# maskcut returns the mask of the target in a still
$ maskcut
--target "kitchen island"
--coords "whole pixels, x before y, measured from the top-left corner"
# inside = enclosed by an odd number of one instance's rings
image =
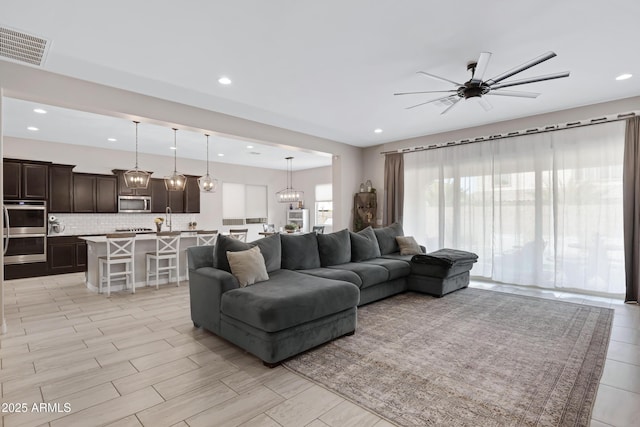
[[[107,255],[106,235],[97,235],[95,236],[83,236],[79,237],[87,242],[87,259],[86,284],[90,290],[97,292],[99,288],[99,257]],[[156,237],[155,233],[149,233],[147,234],[137,234],[135,240],[135,251],[134,260],[135,266],[134,281],[136,288],[145,287],[146,273],[146,261],[145,256],[146,252],[155,252],[155,241]],[[188,268],[187,265],[186,248],[196,246],[197,238],[195,231],[182,231],[180,240],[179,275],[181,281],[186,280]],[[111,288],[112,292],[124,289],[124,280],[119,280],[112,283]],[[158,283],[163,284],[168,283],[168,277],[162,277]],[[150,282],[155,287],[155,279]],[[124,266],[115,266],[114,268],[124,268]]]

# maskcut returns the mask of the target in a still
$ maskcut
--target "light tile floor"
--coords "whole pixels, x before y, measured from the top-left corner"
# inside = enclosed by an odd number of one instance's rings
[[[139,289],[135,295],[114,292],[110,299],[85,289],[83,273],[5,282],[5,314],[8,330],[0,339],[0,380],[2,388],[2,426],[91,426],[95,425],[126,426],[291,426],[334,427],[363,426],[387,427],[392,425],[378,416],[283,368],[268,369],[256,358],[206,331],[195,329],[190,321],[188,285]],[[629,305],[610,299],[473,281],[474,287],[608,307],[615,310],[614,325],[606,363],[593,413],[592,426],[638,426],[640,418],[640,306]]]

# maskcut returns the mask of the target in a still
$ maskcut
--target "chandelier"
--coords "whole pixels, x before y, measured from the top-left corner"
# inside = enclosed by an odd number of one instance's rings
[[[206,138],[207,138],[206,142],[207,152],[206,158],[207,164],[207,170],[206,175],[203,176],[197,179],[199,187],[202,192],[215,192],[217,188],[218,183],[218,179],[213,179],[209,174],[209,135],[205,134]]]
[[[129,170],[124,173],[125,184],[127,188],[136,189],[146,189],[148,186],[150,177],[150,173],[139,169],[138,166],[138,121],[133,121],[135,124],[135,141],[136,145],[135,152],[135,165],[134,169]]]
[[[292,163],[293,157],[286,157],[287,163],[287,188],[276,193],[276,197],[279,203],[291,203],[303,201],[304,196],[304,192],[299,190],[294,190],[292,183]]]
[[[173,128],[174,134],[174,170],[172,175],[164,178],[165,186],[167,191],[183,191],[185,187],[186,181],[185,176],[177,172],[177,144],[176,146],[177,130],[179,129]]]

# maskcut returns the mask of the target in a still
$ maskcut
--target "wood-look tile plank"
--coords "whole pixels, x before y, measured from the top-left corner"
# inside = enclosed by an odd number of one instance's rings
[[[118,379],[133,374],[137,372],[133,366],[127,362],[120,362],[120,363],[103,367],[99,367],[84,371],[56,380],[50,381],[40,387],[46,401],[77,392],[87,388],[107,382],[114,382]]]
[[[161,395],[165,400],[169,400],[187,392],[203,387],[219,379],[238,371],[238,368],[222,360],[217,360],[203,367],[198,368],[164,381],[154,383],[154,387]]]
[[[230,399],[220,404],[211,407],[196,415],[186,419],[187,424],[191,427],[209,427],[214,419],[216,427],[226,427],[237,426],[261,414],[282,402],[283,398],[266,387],[259,386],[246,393]]]
[[[344,401],[344,399],[329,391],[316,385],[310,388],[289,399],[267,411],[266,414],[284,427],[296,427],[301,425],[305,425],[324,414]]]
[[[99,346],[89,347],[64,354],[43,358],[41,357],[33,361],[37,372],[62,366],[82,361],[88,359],[95,359],[97,356],[116,353],[119,350],[111,343],[106,343]]]
[[[239,425],[239,427],[282,427],[272,419],[263,413],[257,416],[246,422]]]
[[[199,389],[194,390],[164,402],[138,413],[137,415],[143,425],[156,427],[169,426],[186,419],[222,402],[229,400],[237,395],[234,391],[218,381]]]
[[[125,395],[154,384],[180,375],[199,368],[199,365],[186,358],[182,358],[175,361],[152,368],[141,372],[136,372],[113,381],[113,383],[121,395]]]
[[[108,424],[104,426],[106,427],[142,427],[142,425],[138,419],[135,415],[131,415],[129,416]]]
[[[105,354],[95,357],[101,366],[107,366],[107,365],[124,361],[128,361],[134,359],[144,356],[154,354],[173,348],[171,345],[164,340],[158,340],[148,343],[142,344],[137,346],[129,347],[123,350],[120,350],[114,353]]]
[[[208,351],[205,347],[196,342],[177,347],[173,347],[167,350],[162,351],[133,359],[130,362],[140,371],[146,370],[160,365],[166,363],[198,353]]]
[[[121,350],[124,349],[142,344],[168,338],[173,336],[178,335],[178,332],[172,329],[169,329],[156,332],[150,332],[146,334],[139,336],[131,336],[114,341],[115,346]]]
[[[7,348],[18,345],[27,344],[40,341],[42,339],[49,339],[53,337],[61,337],[67,335],[74,335],[76,332],[72,326],[64,327],[51,331],[44,331],[31,334],[27,335],[23,335],[12,337],[7,338],[2,340],[2,347]]]
[[[114,422],[159,404],[164,401],[161,397],[151,386],[128,395],[119,397],[74,413],[51,422],[51,427],[87,427],[88,423],[91,425],[102,425]]]
[[[18,390],[31,387],[39,387],[49,382],[68,377],[80,372],[87,371],[91,369],[99,367],[98,363],[93,359],[88,360],[55,369],[48,370],[31,375],[6,381],[2,385],[4,394],[14,393]]]
[[[285,369],[284,372],[265,381],[263,385],[269,388],[286,399],[290,398],[311,387],[315,384],[312,382]]]
[[[69,346],[63,345],[64,346],[46,348],[29,352],[27,347],[27,352],[4,357],[2,357],[2,368],[8,368],[21,365],[27,363],[32,363],[38,360],[42,360],[83,350],[88,347],[81,340]]]
[[[382,419],[374,414],[348,401],[344,401],[318,418],[331,427],[372,427]]]

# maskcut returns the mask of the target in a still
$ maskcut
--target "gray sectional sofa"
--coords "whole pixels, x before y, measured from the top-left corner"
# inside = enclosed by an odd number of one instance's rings
[[[445,287],[424,283],[425,263],[413,262],[414,255],[400,255],[396,237],[404,234],[399,223],[388,227],[376,229],[368,228],[358,233],[343,230],[328,234],[311,233],[299,235],[277,234],[250,243],[246,243],[221,235],[215,246],[188,247],[191,316],[195,326],[200,326],[226,339],[260,358],[267,366],[273,366],[294,355],[341,336],[355,333],[358,306],[408,290],[425,291],[441,296]],[[242,287],[230,266],[226,253],[245,251],[255,246],[259,247],[269,279]],[[435,280],[449,283],[447,292],[467,286],[469,273],[475,258],[468,257],[457,263],[454,269],[440,265],[432,267],[446,277]],[[448,274],[452,269],[456,272],[454,276]]]

